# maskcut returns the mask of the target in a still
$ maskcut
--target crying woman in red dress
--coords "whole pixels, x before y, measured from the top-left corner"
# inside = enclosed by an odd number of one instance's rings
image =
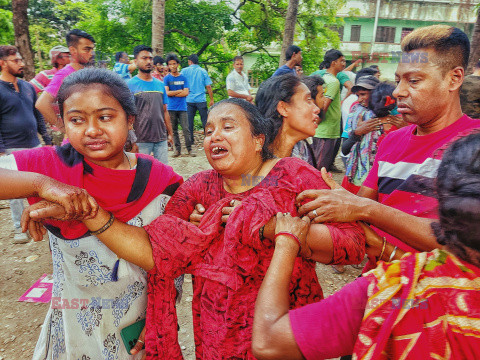
[[[182,357],[177,340],[173,279],[183,273],[194,274],[193,319],[197,359],[254,359],[251,349],[252,324],[256,296],[274,251],[272,239],[275,232],[274,215],[279,211],[297,216],[295,196],[306,189],[327,188],[319,172],[301,160],[292,158],[276,159],[268,148],[272,142],[272,123],[264,118],[255,106],[242,100],[230,99],[219,102],[211,108],[205,130],[204,150],[213,169],[195,174],[177,190],[165,209],[165,213],[142,230],[117,221],[110,224],[111,214],[100,209],[95,218],[83,221],[88,228],[94,230],[110,225],[98,238],[120,257],[149,270],[149,301],[145,336],[147,358],[178,359]],[[290,307],[295,308],[321,300],[323,296],[315,271],[315,261],[336,264],[359,263],[364,257],[364,233],[357,225],[350,223],[312,224],[308,236],[308,245],[296,259],[290,287]],[[195,205],[201,203],[207,209],[198,226],[188,221]],[[240,200],[241,204],[237,205],[225,224],[222,209]]]

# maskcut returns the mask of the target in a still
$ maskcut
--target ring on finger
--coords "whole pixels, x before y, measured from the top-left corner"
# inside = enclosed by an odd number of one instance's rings
[[[284,215],[285,216],[286,216],[290,213],[286,212],[282,214]]]
[[[318,216],[317,211],[317,209],[315,209],[313,210],[313,214],[316,218]]]
[[[231,200],[229,204],[231,205],[229,206],[233,207],[235,204],[235,199]]]

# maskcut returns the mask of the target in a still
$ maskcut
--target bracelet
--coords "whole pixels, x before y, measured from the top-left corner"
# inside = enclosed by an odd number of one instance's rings
[[[389,262],[391,262],[394,257],[397,250],[397,246],[395,246],[392,252],[388,261]]]
[[[110,217],[106,224],[104,225],[99,229],[95,231],[91,231],[90,234],[95,236],[100,234],[106,231],[113,223],[115,219],[115,216],[110,211]]]
[[[259,236],[260,240],[263,240],[264,238],[264,231],[265,225],[263,225],[259,230]]]
[[[278,238],[277,237],[282,235],[293,238],[297,243],[299,246],[300,249],[301,247],[300,241],[298,237],[292,233],[288,232],[279,232],[275,235],[274,239]]]
[[[383,246],[382,250],[378,259],[379,261],[381,260],[385,250],[386,246],[386,239],[387,238],[383,237]]]

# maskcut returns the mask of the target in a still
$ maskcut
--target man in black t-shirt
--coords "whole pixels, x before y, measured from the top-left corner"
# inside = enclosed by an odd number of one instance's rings
[[[24,77],[24,62],[16,47],[12,46],[0,46],[0,67],[1,71],[0,80],[0,156],[11,154],[13,151],[41,146],[37,134],[41,134],[46,145],[52,145],[51,139],[47,132],[43,117],[35,107],[36,97],[36,93],[33,85],[25,81],[18,79]],[[23,199],[15,199],[10,201],[10,205],[15,232],[13,242],[16,243],[25,243],[29,241],[27,235],[21,232],[20,223],[21,217],[23,210]]]

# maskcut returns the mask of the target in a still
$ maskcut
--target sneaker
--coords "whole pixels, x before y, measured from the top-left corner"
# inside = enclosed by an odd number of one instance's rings
[[[189,152],[188,150],[188,155],[191,157],[196,157],[196,153],[192,150],[190,150]]]
[[[12,241],[13,244],[24,244],[29,242],[30,240],[27,234],[22,232],[21,231],[20,227],[19,229],[15,229],[14,237]]]
[[[181,154],[181,152],[177,150],[176,149],[173,155],[174,158],[175,156],[175,158],[180,156]]]

